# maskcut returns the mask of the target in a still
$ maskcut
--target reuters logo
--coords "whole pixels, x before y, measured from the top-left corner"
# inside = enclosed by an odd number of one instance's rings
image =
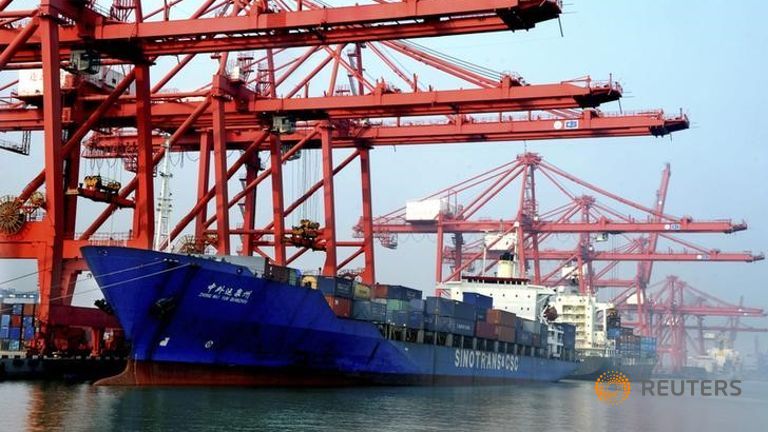
[[[616,371],[606,371],[597,378],[595,385],[595,392],[599,400],[611,405],[618,405],[624,402],[629,396],[631,389],[631,385],[628,377],[621,373]]]

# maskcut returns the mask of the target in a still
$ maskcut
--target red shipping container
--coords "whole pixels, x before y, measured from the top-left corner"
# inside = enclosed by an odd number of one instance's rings
[[[351,314],[351,305],[352,303],[350,299],[343,298],[337,297],[330,295],[325,295],[324,297],[335,314],[336,316],[348,318]]]
[[[493,309],[487,311],[486,322],[497,325],[508,327],[515,327],[516,314],[512,313],[506,311]]]
[[[488,322],[478,321],[476,324],[476,336],[481,338],[490,339],[497,339],[496,326]]]
[[[497,326],[496,329],[498,337],[498,340],[504,342],[513,343],[516,341],[516,337],[515,328],[513,327]]]
[[[21,327],[21,319],[22,317],[18,315],[14,315],[12,316],[11,317],[11,327],[15,327],[17,328]]]
[[[373,288],[373,298],[386,299],[388,295],[388,286],[386,285],[379,284],[375,284]]]

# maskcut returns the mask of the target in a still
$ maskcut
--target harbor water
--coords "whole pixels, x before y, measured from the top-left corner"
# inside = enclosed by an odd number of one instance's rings
[[[29,383],[0,382],[0,430],[5,431],[277,431],[592,431],[638,432],[643,431],[765,431],[768,420],[768,382],[742,382],[740,396],[640,396],[639,389],[634,389],[624,404],[613,406],[597,400],[593,383],[567,381],[555,384],[531,384],[497,387],[394,387],[315,389],[187,388],[140,388],[96,387],[85,384]]]

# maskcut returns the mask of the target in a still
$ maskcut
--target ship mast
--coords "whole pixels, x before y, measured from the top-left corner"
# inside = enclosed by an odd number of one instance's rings
[[[162,145],[164,152],[163,164],[161,169],[158,173],[161,179],[161,188],[156,211],[156,224],[154,246],[154,250],[162,250],[164,244],[170,247],[169,228],[169,222],[172,206],[171,199],[170,182],[172,175],[170,168],[170,140],[166,137]]]

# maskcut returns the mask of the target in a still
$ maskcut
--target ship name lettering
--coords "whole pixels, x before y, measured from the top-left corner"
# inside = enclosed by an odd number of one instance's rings
[[[460,368],[486,370],[500,370],[517,371],[519,366],[519,358],[515,355],[511,354],[483,352],[478,350],[456,349],[454,357],[454,366]]]

